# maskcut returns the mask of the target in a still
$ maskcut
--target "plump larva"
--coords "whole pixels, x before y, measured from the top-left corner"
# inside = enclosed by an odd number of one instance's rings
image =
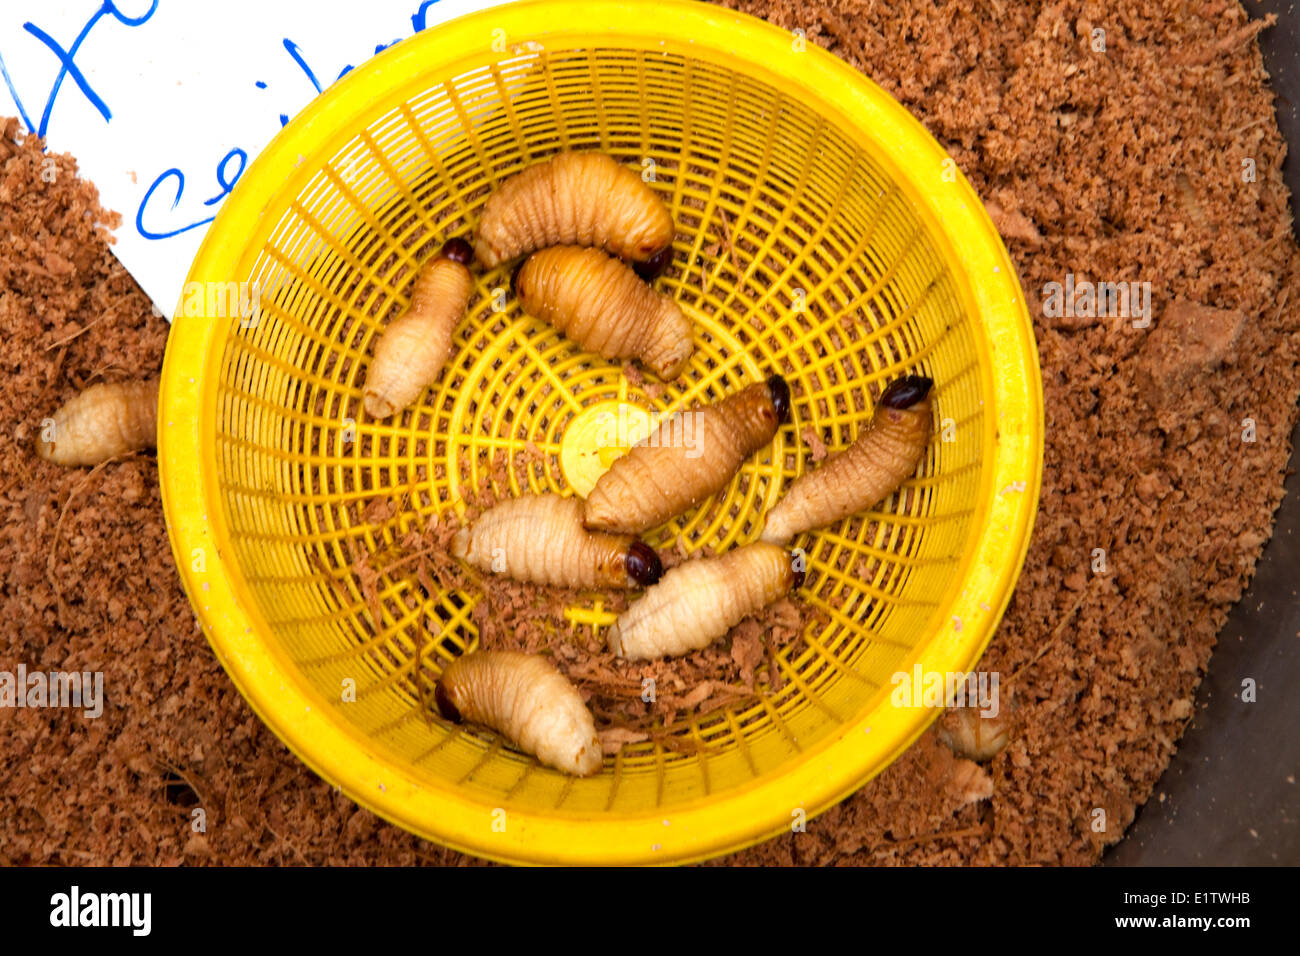
[[[37,438],[37,451],[40,457],[59,465],[70,466],[96,465],[120,455],[155,447],[157,427],[158,380],[92,385],[61,407],[51,419],[43,422]]]
[[[725,487],[745,459],[771,441],[778,427],[788,418],[790,401],[788,384],[778,375],[762,383],[755,383],[715,404],[681,412],[662,422],[649,436],[615,461],[609,470],[599,479],[586,500],[585,519],[586,527],[635,535],[656,526]]]
[[[584,348],[607,358],[637,358],[663,380],[675,379],[682,373],[693,350],[692,326],[676,302],[645,284],[629,266],[597,249],[575,246],[556,246],[531,254],[514,276],[515,291],[525,311],[553,325]]]
[[[1009,742],[1013,721],[1007,708],[1003,708],[994,716],[984,716],[978,707],[949,708],[938,726],[939,737],[957,754],[980,763],[990,760],[1003,750]]]
[[[439,256],[421,270],[414,283],[407,311],[389,324],[380,336],[365,380],[364,405],[366,413],[376,419],[387,418],[412,404],[425,387],[434,383],[451,353],[453,333],[464,314],[473,285],[467,266],[473,252],[465,239],[452,239],[445,244]]]
[[[586,776],[601,770],[602,750],[591,714],[575,687],[544,657],[509,651],[478,651],[460,657],[447,666],[436,684],[435,701],[441,716],[456,723],[467,721],[490,727],[546,765],[577,776]]]
[[[453,555],[484,571],[502,573],[517,580],[571,588],[644,588],[658,581],[663,569],[658,556],[648,545],[631,536],[589,531],[583,527],[583,506],[581,500],[548,494],[506,499],[484,512],[470,527],[459,530],[452,542]]]
[[[791,556],[780,547],[759,541],[715,557],[687,561],[667,571],[662,580],[618,617],[607,636],[610,651],[629,660],[644,660],[679,655],[706,647],[744,619],[803,583],[804,572],[794,570]]]
[[[666,246],[663,250],[646,260],[633,263],[633,269],[638,276],[648,283],[652,282],[663,274],[671,263],[672,255],[672,246]]]
[[[880,397],[872,420],[850,446],[794,481],[784,496],[768,514],[761,539],[782,545],[799,533],[826,526],[868,508],[888,497],[916,468],[928,445],[932,424],[931,404],[928,397],[933,381],[923,376],[906,376],[891,383]]]
[[[641,262],[653,259],[672,243],[675,228],[669,211],[639,174],[599,152],[564,152],[508,178],[484,204],[475,250],[480,263],[489,268],[536,249],[557,245],[597,246],[625,260]]]

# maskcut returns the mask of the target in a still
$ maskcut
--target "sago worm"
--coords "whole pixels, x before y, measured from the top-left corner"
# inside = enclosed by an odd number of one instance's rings
[[[41,458],[63,466],[96,465],[125,453],[153,448],[156,443],[158,395],[158,380],[92,385],[63,405],[51,418],[43,422],[37,441],[37,452]]]
[[[637,534],[656,526],[726,486],[746,458],[771,441],[779,425],[788,419],[790,403],[789,385],[777,374],[762,383],[755,383],[713,405],[687,410],[665,420],[648,436],[616,461],[597,482],[586,499],[585,526],[606,531]]]
[[[467,240],[455,238],[447,242],[436,259],[424,267],[416,278],[406,312],[391,322],[380,336],[365,380],[364,405],[366,413],[376,419],[387,418],[413,403],[425,387],[434,383],[451,353],[453,333],[464,313],[472,290],[472,278],[467,268],[473,254]]]
[[[987,762],[1007,747],[1012,729],[1012,720],[1008,710],[1000,710],[997,715],[985,718],[977,707],[950,708],[940,723],[938,733],[941,739],[958,755],[977,762]]]
[[[557,245],[598,246],[621,258],[642,263],[655,258],[669,246],[676,231],[669,211],[636,172],[599,152],[564,152],[508,178],[488,199],[483,208],[475,249],[479,262],[490,268],[532,250]]]
[[[635,588],[648,586],[658,581],[663,567],[654,549],[630,535],[618,535],[589,531],[583,527],[583,506],[581,500],[547,494],[503,500],[483,513],[470,527],[459,530],[451,544],[453,555],[484,571],[499,572],[517,580],[571,588]]]
[[[679,655],[708,646],[745,618],[803,584],[804,572],[794,570],[792,558],[783,548],[758,541],[718,556],[686,561],[669,570],[658,584],[650,588],[619,617],[606,636],[611,652],[628,660],[642,660]]]
[[[467,721],[491,728],[547,765],[576,776],[588,776],[602,767],[602,751],[593,718],[575,687],[544,657],[516,652],[480,650],[457,658],[446,667],[435,686],[435,703],[442,717],[456,723]]]
[[[608,359],[637,358],[661,379],[672,380],[680,376],[693,350],[691,323],[673,299],[652,289],[626,264],[596,249],[576,246],[555,246],[535,253],[525,260],[514,276],[514,289],[524,310],[556,327],[581,346]]]
[[[632,267],[636,274],[647,282],[652,282],[664,273],[671,262],[672,254],[672,246],[666,246],[662,251],[643,261],[637,261],[633,263]]]
[[[849,447],[799,477],[767,516],[761,539],[782,545],[799,533],[828,525],[866,509],[887,498],[916,468],[928,446],[932,424],[931,404],[928,397],[933,381],[923,376],[909,375],[891,382],[878,400],[873,418]]]

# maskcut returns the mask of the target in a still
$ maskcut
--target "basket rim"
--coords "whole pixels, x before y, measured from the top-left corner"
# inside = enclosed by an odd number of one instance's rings
[[[317,168],[303,157],[330,157],[359,130],[384,114],[401,91],[428,82],[430,68],[452,74],[457,63],[481,54],[495,28],[545,44],[551,36],[569,46],[612,40],[640,49],[660,48],[667,36],[687,37],[691,53],[750,73],[830,114],[894,178],[953,270],[963,309],[975,316],[985,410],[983,446],[989,455],[972,520],[975,542],[954,574],[955,586],[930,620],[925,641],[900,664],[900,670],[969,671],[980,658],[1004,612],[1027,553],[1041,485],[1044,415],[1037,346],[1015,268],[978,195],[921,123],[868,77],[814,44],[796,52],[791,33],[745,14],[688,0],[525,0],[465,15],[404,40],[363,64],[310,103],[254,160],[220,210],[193,263],[187,282],[222,281],[244,274],[274,223],[264,215],[278,197],[294,197]],[[384,761],[360,732],[317,705],[320,696],[294,676],[288,660],[257,635],[264,626],[237,569],[222,559],[217,469],[211,439],[220,351],[215,346],[229,320],[176,315],[169,333],[160,394],[158,456],[164,513],[181,580],[216,656],[259,718],[313,771],[376,814],[420,836],[476,856],[511,863],[620,863],[689,862],[731,852],[776,836],[790,826],[794,808],[814,817],[849,795],[910,747],[940,712],[933,708],[877,707],[831,733],[780,773],[678,807],[603,815],[509,809],[508,833],[493,833],[490,801],[468,796],[451,783],[432,787]],[[208,556],[203,570],[195,570],[196,549]],[[917,171],[929,169],[933,179],[924,185]]]

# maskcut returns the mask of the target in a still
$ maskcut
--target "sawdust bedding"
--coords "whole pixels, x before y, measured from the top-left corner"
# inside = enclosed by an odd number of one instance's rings
[[[937,727],[861,791],[795,833],[716,862],[746,864],[1090,863],[1121,834],[1153,791],[1193,711],[1195,691],[1228,610],[1247,584],[1280,499],[1300,378],[1293,299],[1300,272],[1281,169],[1284,152],[1251,23],[1238,3],[1138,3],[1118,11],[1099,3],[877,4],[874,0],[804,4],[747,0],[733,5],[805,34],[872,76],[926,124],[972,180],[1008,242],[1034,315],[1045,384],[1047,439],[1043,497],[1028,560],[1007,614],[981,666],[1000,673],[1012,704],[1008,746],[984,765],[955,756]],[[0,139],[0,318],[8,333],[0,358],[8,386],[0,395],[6,439],[0,449],[0,661],[31,668],[105,670],[105,715],[92,722],[66,710],[0,710],[0,863],[477,863],[379,821],[311,774],[250,712],[205,646],[171,564],[153,459],[142,455],[93,470],[61,470],[30,452],[41,417],[90,382],[144,377],[159,368],[167,326],[108,250],[106,228],[114,224],[69,157],[56,157],[54,182],[43,180],[39,143],[18,144],[12,119]],[[654,716],[671,719],[711,699],[686,700],[692,687],[759,681],[767,660],[750,638],[799,630],[798,609],[777,607],[736,634]],[[1041,290],[1066,278],[1152,283],[1152,329],[1136,331],[1128,320],[1045,316]],[[584,690],[608,697],[612,714],[637,673],[591,673]],[[1099,835],[1088,826],[1093,807],[1105,807],[1111,826]],[[206,810],[207,833],[191,831],[192,807]],[[1092,573],[1093,549],[1106,549],[1107,572]],[[1105,53],[1092,50],[1093,29],[1106,30]],[[1254,159],[1255,181],[1243,182],[1241,159]],[[637,734],[639,699],[622,716]]]

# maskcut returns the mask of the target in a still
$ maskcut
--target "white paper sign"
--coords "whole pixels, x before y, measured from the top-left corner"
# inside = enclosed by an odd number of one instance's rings
[[[123,215],[113,251],[169,320],[206,228],[248,164],[286,122],[338,78],[382,50],[426,28],[498,2],[494,0],[222,0],[6,0],[0,10],[0,113],[18,114],[29,132],[45,136],[48,149],[75,155],[82,175],[97,184],[102,205]]]

